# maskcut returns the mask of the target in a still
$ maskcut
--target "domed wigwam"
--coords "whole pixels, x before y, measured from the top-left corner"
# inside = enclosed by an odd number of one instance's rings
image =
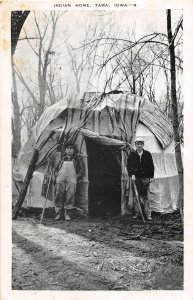
[[[106,95],[98,93],[86,93],[72,97],[64,99],[46,109],[34,127],[31,137],[20,151],[13,174],[14,186],[20,187],[25,177],[34,149],[39,149],[38,161],[23,205],[30,207],[42,207],[45,200],[42,194],[42,185],[48,157],[56,148],[60,142],[66,143],[70,141],[74,144],[85,167],[85,172],[82,180],[77,183],[75,206],[92,215],[99,215],[105,213],[126,214],[133,204],[132,195],[127,174],[124,174],[125,178],[123,183],[123,170],[125,166],[126,153],[135,148],[136,138],[143,141],[147,150],[151,151],[155,168],[155,176],[150,185],[150,190],[149,194],[152,210],[156,212],[167,213],[175,211],[178,197],[178,177],[175,158],[172,125],[165,115],[153,104],[140,97],[126,93],[110,93]],[[53,202],[48,201],[46,206],[53,206]],[[47,199],[52,200],[52,192]],[[121,161],[121,155],[125,156]]]

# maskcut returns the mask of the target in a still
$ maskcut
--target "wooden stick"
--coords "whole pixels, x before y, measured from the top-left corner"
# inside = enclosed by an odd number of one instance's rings
[[[126,203],[125,199],[126,195],[126,190],[125,186],[126,182],[125,173],[125,155],[123,150],[121,150],[121,215],[127,214],[126,213]]]
[[[46,198],[44,204],[44,205],[41,216],[40,224],[41,224],[44,216],[46,205],[47,202],[49,189],[51,181],[52,175],[50,174],[49,182],[48,183],[48,187],[46,193]]]
[[[33,153],[33,155],[28,168],[27,173],[25,177],[24,183],[24,187],[21,189],[16,203],[13,209],[12,216],[12,218],[13,220],[17,218],[19,212],[25,199],[25,198],[29,184],[36,166],[36,163],[38,159],[39,153],[39,152],[36,148]]]
[[[142,210],[140,202],[138,193],[135,181],[132,180],[134,188],[134,190],[136,198],[135,198],[140,214],[142,219],[144,223],[146,223],[145,220]]]

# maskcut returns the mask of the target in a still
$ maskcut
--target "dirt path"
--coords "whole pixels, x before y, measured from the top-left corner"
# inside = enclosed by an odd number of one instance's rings
[[[183,289],[183,254],[182,231],[179,216],[167,219],[159,218],[144,226],[139,220],[132,220],[127,217],[121,218],[78,219],[70,222],[60,221],[54,223],[52,219],[46,218],[43,225],[39,225],[39,216],[26,218],[21,217],[13,222],[13,266],[12,289],[37,290],[134,290],[166,289],[168,290]]]

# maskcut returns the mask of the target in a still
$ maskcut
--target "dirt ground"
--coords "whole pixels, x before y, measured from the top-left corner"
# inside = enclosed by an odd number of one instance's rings
[[[19,216],[13,223],[12,274],[12,289],[17,290],[125,290],[129,291],[152,290],[183,290],[183,231],[179,214],[175,214],[162,216],[153,214],[153,220],[144,225],[141,220],[133,220],[128,216],[120,217],[112,217],[108,216],[99,218],[77,217],[70,221],[53,221],[53,217],[46,215],[42,225],[40,222],[40,216],[37,212]]]

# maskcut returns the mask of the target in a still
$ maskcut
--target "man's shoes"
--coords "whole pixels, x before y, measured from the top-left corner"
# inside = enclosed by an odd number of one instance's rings
[[[64,219],[63,218],[61,214],[58,214],[55,218],[54,220],[56,221]]]
[[[152,219],[152,217],[150,216],[146,218],[148,219],[146,220],[151,221]]]

